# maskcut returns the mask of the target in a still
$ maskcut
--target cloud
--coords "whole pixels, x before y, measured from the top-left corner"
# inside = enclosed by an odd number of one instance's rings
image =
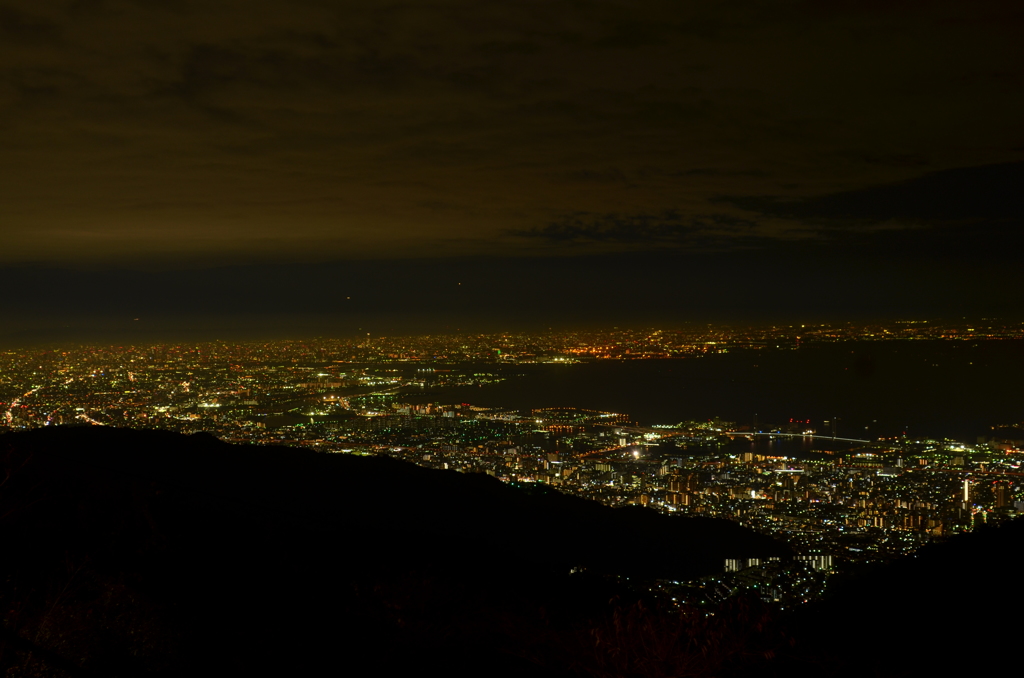
[[[756,243],[761,239],[755,234],[756,224],[744,219],[722,214],[684,216],[674,209],[659,213],[626,215],[614,213],[602,214],[576,213],[564,216],[543,226],[530,229],[510,231],[510,234],[521,238],[537,239],[557,243],[601,243],[635,245],[682,245],[706,248],[719,248],[736,249]]]
[[[797,199],[780,199],[776,197],[724,197],[719,201],[767,216],[800,220],[832,221],[846,225],[853,220],[872,223],[890,220],[910,222],[953,222],[957,221],[986,222],[1024,219],[1024,161],[957,168],[935,172],[904,181]]]
[[[1019,188],[1024,185],[1024,161],[955,168],[930,173],[908,180],[801,198],[786,199],[770,196],[734,196],[717,199],[718,203],[745,210],[754,218],[788,225],[791,230],[804,234],[805,242],[819,245],[814,255],[868,262],[867,266],[876,266],[883,262],[900,266],[925,265],[970,269],[979,280],[992,276],[992,267],[1001,267],[1005,261],[1024,249],[1024,194]],[[998,295],[1008,294],[1007,281],[1003,279],[990,293]]]
[[[3,261],[144,257],[169,250],[183,256],[220,256],[227,247],[241,257],[389,256],[397,249],[434,257],[461,240],[465,253],[501,251],[513,241],[558,247],[559,243],[643,243],[747,246],[756,237],[787,237],[768,228],[729,230],[716,196],[779,196],[778,200],[735,198],[733,204],[780,220],[784,203],[910,179],[923,171],[1017,159],[1024,102],[1014,22],[985,2],[941,4],[936,10],[900,5],[868,12],[851,5],[810,13],[801,2],[563,1],[390,3],[252,0],[247,3],[0,0],[0,231]]]

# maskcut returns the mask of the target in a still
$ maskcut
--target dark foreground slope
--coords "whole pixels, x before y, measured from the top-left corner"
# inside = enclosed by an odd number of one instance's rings
[[[601,637],[640,630],[645,618],[607,617],[613,587],[597,574],[681,578],[719,571],[725,558],[783,554],[779,544],[727,522],[666,517],[644,510],[613,509],[557,494],[528,494],[488,477],[429,470],[386,458],[320,454],[298,449],[226,445],[206,436],[77,426],[0,435],[3,474],[0,478],[0,602],[3,606],[0,670],[10,675],[173,675],[277,670],[287,675],[344,673],[388,675],[441,668],[449,675],[561,675],[625,670],[586,656]],[[747,649],[760,643],[723,628],[709,633],[724,648],[723,633]],[[587,568],[588,575],[568,575],[571,568]],[[693,632],[681,626],[668,634]]]
[[[836,582],[828,599],[799,609],[788,626],[798,641],[792,661],[777,667],[777,675],[884,676],[1008,675],[1021,673],[1021,612],[1024,608],[1024,586],[1019,575],[1024,558],[1024,519],[1018,518],[996,527],[984,526],[943,543],[926,546],[911,557],[892,562],[844,582]]]

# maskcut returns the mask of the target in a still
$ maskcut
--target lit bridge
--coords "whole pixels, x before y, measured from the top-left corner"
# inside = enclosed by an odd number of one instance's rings
[[[817,435],[793,433],[763,432],[755,432],[733,431],[731,432],[722,432],[721,435],[736,436],[758,436],[781,437],[804,438],[841,441],[849,442],[870,443],[870,440],[858,439],[821,435]]]
[[[716,435],[752,437],[757,436],[803,438],[839,441],[859,443],[867,443],[874,442],[869,440],[809,434],[765,432],[729,431],[715,432]],[[576,458],[581,458],[619,452],[632,452],[645,443],[634,443],[624,446],[616,446],[590,451],[576,455]],[[688,435],[687,431],[674,431],[666,433],[662,430],[637,427],[625,427],[619,426],[615,428],[622,428],[635,431],[657,431],[661,435],[652,443],[669,438]],[[606,425],[610,427],[615,425]]]

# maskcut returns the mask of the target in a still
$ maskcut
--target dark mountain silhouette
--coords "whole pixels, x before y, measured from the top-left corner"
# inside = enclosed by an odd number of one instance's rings
[[[983,525],[970,533],[954,536],[946,542],[928,545],[909,557],[872,568],[835,582],[827,599],[797,609],[788,625],[798,641],[793,654],[775,665],[775,676],[918,676],[995,675],[1019,670],[1020,610],[1024,609],[1024,597],[1017,573],[1024,556],[1024,519],[1018,518],[995,527]]]
[[[642,509],[614,509],[554,492],[525,492],[486,476],[431,470],[384,457],[331,455],[293,448],[228,445],[210,436],[92,427],[58,427],[1,435],[3,475],[0,479],[0,602],[3,606],[0,668],[9,676],[239,674],[256,670],[291,675],[347,673],[382,675],[442,670],[448,675],[618,675],[624,653],[606,649],[652,633],[683,648],[676,662],[702,657],[704,671],[716,671],[765,641],[762,610],[741,605],[741,625],[677,615],[671,625],[652,632],[653,616],[610,576],[688,578],[721,570],[724,558],[786,555],[786,547],[727,521],[670,517]],[[714,641],[713,650],[696,639],[697,632]]]

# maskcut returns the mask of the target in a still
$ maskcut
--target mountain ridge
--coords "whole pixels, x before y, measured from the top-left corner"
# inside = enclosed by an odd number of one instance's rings
[[[487,476],[429,469],[388,458],[325,454],[304,449],[232,445],[208,435],[91,427],[56,427],[0,435],[5,478],[0,488],[0,524],[9,547],[0,558],[3,577],[4,633],[13,643],[0,653],[0,669],[35,661],[43,675],[64,675],[42,656],[62,657],[80,672],[108,675],[177,675],[201,660],[226,671],[232,665],[318,668],[338,658],[339,647],[354,661],[372,660],[399,672],[410,669],[409,647],[452,672],[453,656],[481,655],[470,666],[507,656],[509,639],[494,629],[515,626],[534,628],[538,613],[570,620],[606,609],[617,588],[602,576],[685,578],[720,571],[725,557],[759,557],[788,554],[786,547],[728,521],[663,516],[647,510],[612,509],[591,501],[554,493],[536,497]],[[510,675],[538,670],[537,666],[515,668],[520,660],[502,661]],[[469,642],[487,628],[487,638]],[[568,571],[586,569],[583,579]]]

